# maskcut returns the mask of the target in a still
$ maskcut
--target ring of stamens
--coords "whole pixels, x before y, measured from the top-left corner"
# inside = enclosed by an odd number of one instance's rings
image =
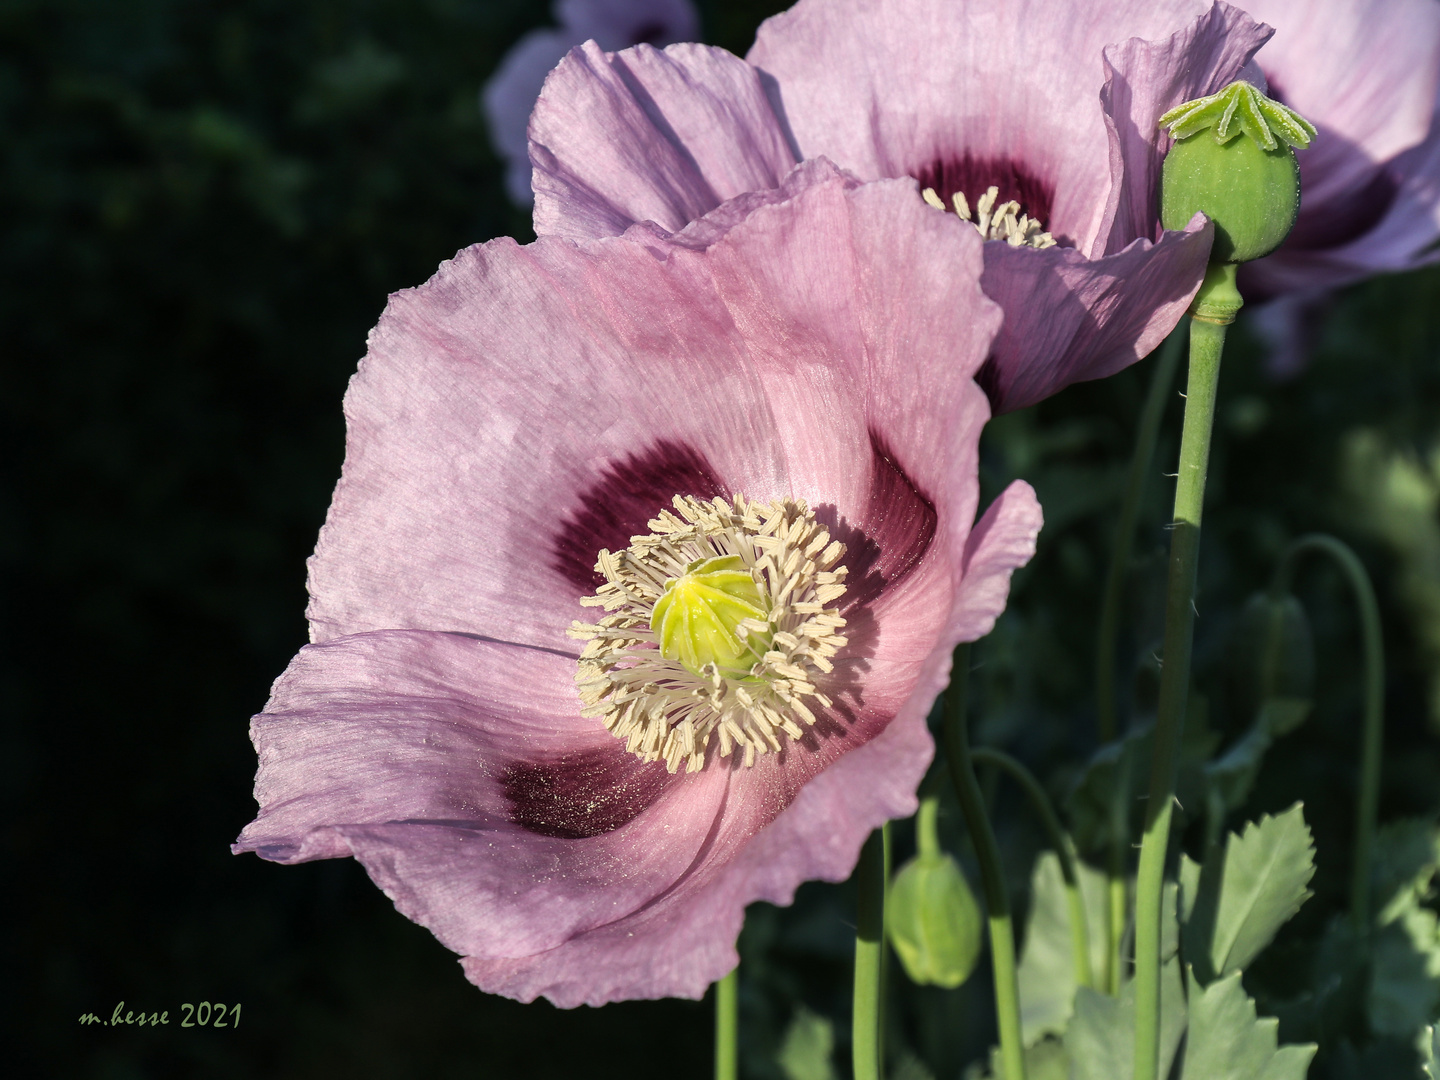
[[[828,709],[832,700],[816,686],[817,677],[833,671],[832,659],[847,640],[839,633],[846,621],[831,604],[845,592],[846,567],[837,565],[845,551],[802,500],[786,498],[764,504],[736,494],[731,500],[675,496],[673,506],[648,523],[650,534],[633,537],[631,546],[620,552],[600,551],[595,568],[606,580],[582,605],[601,607],[608,613],[594,624],[574,623],[569,635],[586,640],[576,676],[584,716],[596,718],[644,762],[663,760],[672,774],[683,762],[691,773],[702,768],[713,734],[722,758],[741,748],[748,767],[758,755],[781,750],[781,737],[799,738],[816,719],[811,703]],[[657,601],[700,564],[736,556],[755,584],[765,618],[741,618],[732,631],[757,659],[744,671],[707,662],[695,670],[663,654],[652,619]]]
[[[963,220],[971,222],[978,230],[983,240],[1003,240],[1015,247],[1024,246],[1039,249],[1055,246],[1056,242],[1051,234],[1044,231],[1041,222],[1022,213],[1020,203],[1012,200],[997,206],[998,186],[992,186],[976,201],[976,216],[972,216],[971,209],[963,191],[955,191],[952,200],[954,212]],[[934,189],[926,187],[921,194],[927,204],[944,212],[950,212]]]

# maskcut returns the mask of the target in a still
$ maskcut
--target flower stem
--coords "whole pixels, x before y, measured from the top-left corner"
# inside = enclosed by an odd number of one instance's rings
[[[715,984],[716,996],[715,1080],[738,1080],[738,966]]]
[[[984,808],[984,800],[974,772],[969,747],[966,715],[969,666],[969,644],[961,644],[955,649],[950,686],[945,695],[944,741],[952,781],[975,847],[986,900],[1002,1063],[1005,1080],[1026,1080],[1011,911],[995,837]]]
[[[1034,776],[1020,761],[1001,751],[992,749],[974,749],[971,756],[976,764],[990,764],[1009,774],[1024,790],[1059,860],[1068,905],[1072,947],[1072,960],[1077,981],[1080,986],[1093,987],[1094,982],[1085,909],[1077,875],[1072,843],[1062,828],[1046,793]]]
[[[1190,360],[1172,529],[1159,707],[1136,889],[1136,1011],[1135,1080],[1157,1080],[1160,1046],[1160,956],[1163,886],[1180,742],[1188,696],[1195,609],[1194,604],[1203,503],[1219,374],[1226,330],[1240,304],[1233,264],[1212,264],[1194,306],[1190,326]]]
[[[1336,538],[1321,534],[1307,534],[1291,543],[1278,566],[1271,584],[1271,594],[1278,597],[1290,591],[1290,585],[1299,556],[1308,552],[1327,554],[1335,560],[1350,584],[1360,616],[1365,672],[1365,692],[1360,785],[1351,884],[1351,913],[1358,933],[1364,934],[1369,924],[1369,869],[1377,818],[1384,730],[1384,675],[1383,642],[1378,604],[1368,574],[1353,550]]]
[[[883,1075],[883,1043],[885,971],[885,901],[890,875],[890,837],[888,823],[871,833],[862,850],[857,870],[858,903],[852,1025],[853,1073],[855,1080],[880,1080]]]
[[[1097,732],[1102,743],[1112,742],[1118,735],[1118,715],[1116,685],[1117,642],[1125,578],[1133,548],[1140,503],[1148,480],[1164,408],[1173,384],[1184,342],[1184,330],[1177,328],[1166,340],[1158,351],[1157,361],[1142,411],[1113,540],[1097,635],[1096,674]]]

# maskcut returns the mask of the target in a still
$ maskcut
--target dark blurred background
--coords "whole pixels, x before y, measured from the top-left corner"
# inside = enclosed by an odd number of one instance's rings
[[[284,868],[227,852],[254,809],[247,721],[304,637],[304,566],[343,457],[342,392],[389,292],[424,281],[457,248],[504,234],[530,240],[528,215],[507,203],[476,100],[482,83],[521,33],[550,19],[544,4],[513,0],[0,0],[0,258],[3,619],[3,918],[15,1075],[98,1077],[702,1077],[710,1069],[710,1009],[694,1002],[644,1002],[568,1012],[481,995],[429,933],[400,917],[351,860]],[[1437,809],[1440,643],[1439,274],[1427,272],[1363,284],[1327,309],[1310,369],[1284,385],[1265,378],[1262,351],[1241,327],[1226,362],[1202,579],[1198,679],[1214,693],[1208,723],[1228,739],[1249,720],[1224,712],[1228,626],[1291,536],[1322,527],[1354,543],[1374,573],[1386,612],[1390,718],[1382,818]],[[977,738],[1026,758],[1059,793],[1095,744],[1090,650],[1116,495],[1149,371],[1149,362],[993,424],[984,444],[988,491],[1019,475],[1036,483],[1048,516],[1040,550],[994,636],[978,647]],[[1347,596],[1335,575],[1313,568],[1301,577],[1321,659],[1315,716],[1269,758],[1247,814],[1305,801],[1320,847],[1317,894],[1276,947],[1302,951],[1343,902],[1358,731],[1358,644]],[[744,938],[743,1045],[749,1075],[780,1078],[776,1049],[801,1003],[837,1024],[841,1061],[849,993],[850,903],[844,887],[807,886],[794,910],[754,909]],[[898,989],[892,1037],[947,1080],[993,1038],[982,971],[958,992]],[[1158,616],[1157,574],[1176,417],[1170,415],[1135,571],[1128,650],[1143,657]],[[701,3],[704,39],[743,54],[759,22],[783,2]],[[1020,890],[1039,839],[1003,790],[996,809]],[[180,1002],[241,1003],[239,1029],[177,1029]],[[108,1017],[122,999],[128,1009],[171,1012],[161,1029],[80,1027],[82,1012]]]

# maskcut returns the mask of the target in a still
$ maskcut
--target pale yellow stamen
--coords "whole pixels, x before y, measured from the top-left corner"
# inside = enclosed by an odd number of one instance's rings
[[[601,550],[595,568],[607,580],[584,605],[602,607],[609,613],[594,624],[575,623],[569,634],[586,641],[576,677],[584,716],[597,718],[644,761],[663,760],[670,772],[700,770],[714,734],[720,758],[742,748],[746,767],[760,754],[780,751],[784,736],[795,740],[816,719],[810,703],[829,708],[832,700],[816,686],[847,639],[839,633],[846,621],[830,604],[845,592],[846,567],[837,565],[845,551],[801,500],[783,499],[764,504],[738,496],[707,501],[676,495],[673,506],[648,523],[650,535],[633,537],[630,547],[617,553]],[[665,612],[656,618],[656,604],[697,579],[735,573],[737,567],[749,574],[756,591],[744,601],[764,617],[724,615],[706,622],[706,634],[734,633],[734,643],[713,640],[701,650],[726,662],[698,662],[694,647],[661,649],[661,631],[669,629]],[[759,656],[745,671],[726,665],[743,656]],[[729,584],[729,597],[749,592]]]
[[[1056,242],[1050,233],[1044,231],[1039,221],[1021,213],[1020,203],[1012,200],[997,206],[998,186],[990,186],[977,202],[974,216],[963,192],[957,191],[953,197],[953,208],[958,217],[975,225],[983,240],[1002,240],[1015,247],[1024,246],[1039,249],[1055,246]],[[922,196],[927,204],[939,210],[949,212],[933,187],[922,190]]]

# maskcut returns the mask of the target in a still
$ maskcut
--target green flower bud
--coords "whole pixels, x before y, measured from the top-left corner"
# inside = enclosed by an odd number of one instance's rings
[[[1312,633],[1304,608],[1291,594],[1274,595],[1262,590],[1249,598],[1236,621],[1228,644],[1230,679],[1235,703],[1249,717],[1278,700],[1308,702],[1313,696],[1316,663]],[[1284,731],[1272,731],[1271,735],[1282,735]]]
[[[1292,147],[1306,148],[1315,136],[1315,128],[1291,109],[1269,98],[1248,82],[1236,81],[1215,95],[1182,104],[1159,119],[1176,141],[1163,163],[1160,197],[1161,221],[1166,229],[1182,229],[1197,211],[1203,212],[1216,224],[1211,263],[1237,263],[1256,259],[1277,249],[1293,227],[1300,204],[1300,173]]]
[[[922,985],[933,985],[948,989],[960,986],[975,968],[982,946],[982,916],[976,899],[956,861],[940,849],[935,831],[936,798],[923,798],[917,822],[918,855],[903,866],[893,878],[887,903],[886,920],[890,942],[912,982]]]

